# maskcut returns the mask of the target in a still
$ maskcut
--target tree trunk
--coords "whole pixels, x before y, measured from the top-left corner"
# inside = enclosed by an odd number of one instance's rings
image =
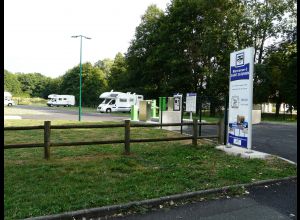
[[[279,116],[279,112],[281,104],[281,102],[276,102],[276,108],[275,117],[278,118]]]
[[[210,108],[210,115],[211,117],[215,117],[216,113],[216,108],[214,103],[212,102],[211,101]]]

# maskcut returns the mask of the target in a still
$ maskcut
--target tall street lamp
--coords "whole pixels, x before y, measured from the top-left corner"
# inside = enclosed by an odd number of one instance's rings
[[[82,37],[84,37],[86,39],[91,39],[91,38],[81,35],[75,35],[77,36],[72,36],[72,38],[75,38],[80,37],[80,85],[79,100],[79,121],[81,121],[81,112],[82,112],[81,108],[82,92]]]

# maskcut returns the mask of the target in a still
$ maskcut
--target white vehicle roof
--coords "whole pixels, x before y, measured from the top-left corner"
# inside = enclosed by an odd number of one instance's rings
[[[4,92],[4,97],[12,97],[12,94],[9,92]]]
[[[65,96],[66,98],[66,96],[71,97],[75,97],[72,95],[61,95],[55,94],[52,94],[48,95],[48,98],[53,98]]]
[[[106,98],[118,98],[116,97],[121,98],[125,98],[130,96],[132,97],[138,94],[133,93],[132,95],[130,92],[125,93],[121,92],[115,92],[112,90],[109,92],[105,92],[100,95],[99,98],[105,99]]]

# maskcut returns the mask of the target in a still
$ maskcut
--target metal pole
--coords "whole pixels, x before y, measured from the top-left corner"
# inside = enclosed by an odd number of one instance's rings
[[[201,136],[201,128],[202,114],[202,105],[201,94],[200,92],[199,101],[200,106],[198,107],[200,107],[199,110],[200,111],[199,114],[199,123],[200,121],[199,130],[199,136]]]
[[[227,134],[228,118],[228,98],[230,97],[226,96],[225,99],[225,103],[224,118],[224,145],[228,144],[227,143]]]
[[[181,123],[180,130],[182,135],[183,129],[183,125],[182,127],[183,119],[183,113],[184,115],[183,108],[183,100],[184,98],[182,94],[181,103],[181,110],[180,108],[181,112]]]
[[[80,36],[80,87],[79,102],[79,121],[81,121],[81,109],[82,111],[81,107],[82,103],[81,104],[82,98],[82,36]]]
[[[81,35],[75,35],[77,36],[72,36],[72,38],[75,38],[80,37],[80,83],[79,87],[80,85],[79,98],[79,121],[81,121],[82,105],[82,37],[84,37],[86,39],[90,39],[92,38]]]

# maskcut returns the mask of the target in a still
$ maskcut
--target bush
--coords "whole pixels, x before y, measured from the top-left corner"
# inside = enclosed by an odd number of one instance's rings
[[[38,98],[22,97],[14,97],[13,99],[16,104],[21,105],[46,105],[47,101],[47,100],[42,98]]]

